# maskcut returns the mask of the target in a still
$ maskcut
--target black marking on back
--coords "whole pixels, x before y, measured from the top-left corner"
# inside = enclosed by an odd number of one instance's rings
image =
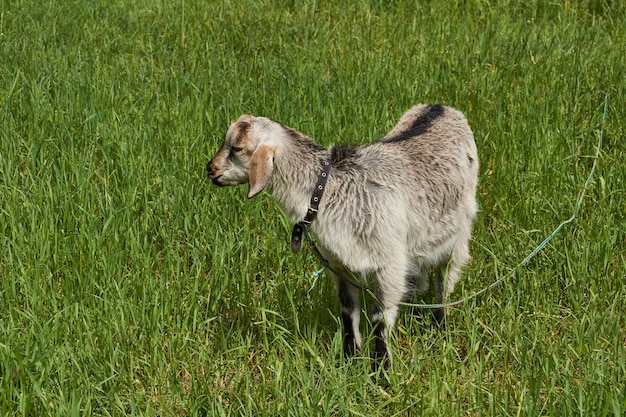
[[[338,144],[331,147],[331,152],[330,161],[332,166],[336,168],[347,167],[351,162],[352,157],[356,154],[356,147],[352,145],[346,144]]]
[[[388,143],[402,141],[417,136],[421,135],[427,132],[435,120],[443,115],[445,108],[441,105],[435,104],[437,105],[428,105],[424,112],[416,118],[412,125],[406,130],[394,136],[382,139],[382,142]]]

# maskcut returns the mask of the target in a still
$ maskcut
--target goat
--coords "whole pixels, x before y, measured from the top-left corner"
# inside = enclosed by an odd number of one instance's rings
[[[435,268],[435,297],[437,304],[445,301],[459,279],[462,266],[468,261],[473,219],[477,213],[476,192],[478,178],[478,159],[473,134],[463,114],[449,107],[420,104],[407,111],[392,130],[382,139],[360,146],[341,145],[325,148],[297,131],[269,118],[243,115],[229,126],[222,146],[207,165],[207,175],[217,186],[233,186],[249,182],[248,199],[266,189],[292,223],[299,223],[304,219],[323,164],[329,162],[330,168],[325,189],[310,228],[318,240],[319,250],[327,261],[338,291],[344,332],[344,354],[350,356],[361,350],[359,287],[345,278],[349,272],[364,279],[374,278],[376,303],[371,315],[375,340],[374,356],[388,368],[392,359],[387,340],[396,320],[400,304],[411,291],[424,294],[429,288],[429,270]],[[437,325],[443,320],[444,312],[441,307],[433,314]]]

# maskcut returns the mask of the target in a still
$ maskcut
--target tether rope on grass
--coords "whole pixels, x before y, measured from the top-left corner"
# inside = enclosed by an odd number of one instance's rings
[[[433,309],[438,308],[453,307],[466,302],[481,295],[499,285],[509,278],[514,275],[519,268],[525,265],[553,239],[556,235],[562,231],[565,226],[573,222],[582,206],[584,198],[594,176],[597,166],[601,150],[604,128],[608,110],[608,91],[605,98],[603,117],[592,167],[588,176],[580,193],[572,214],[568,219],[564,221],[542,242],[511,271],[488,286],[460,300],[449,302],[433,304],[400,303],[411,308],[426,309]]]

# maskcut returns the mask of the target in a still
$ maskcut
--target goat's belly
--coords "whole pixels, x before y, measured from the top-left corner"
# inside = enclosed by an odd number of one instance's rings
[[[420,264],[428,267],[440,264],[444,260],[449,258],[455,247],[457,242],[456,239],[450,239],[437,245],[429,245],[416,247],[412,248],[410,256],[414,264]]]
[[[380,261],[379,257],[374,257],[370,251],[357,244],[341,244],[341,242],[336,242],[340,244],[333,245],[329,247],[324,246],[324,250],[330,253],[332,260],[342,265],[353,273],[362,274],[366,274],[376,269]]]
[[[366,275],[370,273],[392,265],[397,265],[406,264],[410,257],[407,250],[406,242],[402,239],[388,241],[383,245],[379,239],[372,238],[366,241],[362,241],[352,236],[341,238],[337,235],[330,239],[325,239],[321,237],[319,240],[322,252],[328,254],[329,260],[340,264],[352,272],[358,274]]]

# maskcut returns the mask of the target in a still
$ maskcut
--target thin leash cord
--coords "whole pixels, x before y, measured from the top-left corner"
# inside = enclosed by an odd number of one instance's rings
[[[582,206],[585,197],[594,175],[597,167],[601,149],[605,123],[608,111],[608,91],[605,96],[605,100],[602,121],[592,167],[581,191],[572,214],[569,218],[561,223],[556,229],[513,269],[509,273],[495,281],[488,286],[464,298],[456,301],[436,304],[424,304],[402,303],[401,304],[412,308],[423,309],[432,309],[449,307],[453,307],[466,302],[481,295],[499,285],[515,274],[518,269],[525,265],[551,241],[556,235],[562,231],[565,226],[573,222]]]
[[[584,198],[594,176],[597,167],[601,149],[604,129],[608,111],[608,91],[605,96],[604,111],[594,158],[591,170],[580,193],[572,214],[568,219],[564,221],[527,256],[514,268],[506,275],[498,279],[488,286],[462,299],[450,302],[431,304],[418,304],[403,302],[399,304],[407,307],[421,309],[432,309],[452,307],[462,304],[483,294],[501,284],[514,275],[517,270],[526,264],[538,253],[558,234],[562,231],[565,226],[573,222],[583,204]],[[310,235],[307,230],[306,238],[308,245],[322,266],[320,270],[312,272],[315,278],[314,286],[318,277],[328,269],[330,269],[328,261],[324,258],[315,245]],[[353,275],[349,278],[341,277],[354,286],[362,290],[367,288],[356,278]]]

